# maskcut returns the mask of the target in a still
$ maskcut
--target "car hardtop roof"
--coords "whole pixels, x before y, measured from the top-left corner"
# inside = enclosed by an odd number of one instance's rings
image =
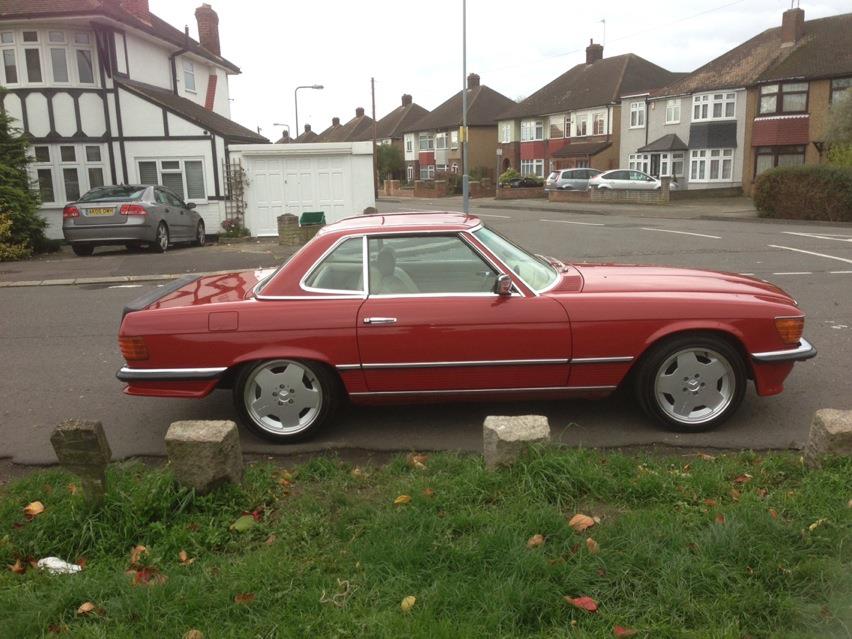
[[[472,229],[482,224],[478,217],[456,212],[434,211],[408,212],[366,214],[346,218],[326,226],[319,232],[324,233],[339,233],[344,234],[350,231],[380,230],[384,232],[396,230],[407,231],[415,229],[442,231],[447,230],[455,231]]]

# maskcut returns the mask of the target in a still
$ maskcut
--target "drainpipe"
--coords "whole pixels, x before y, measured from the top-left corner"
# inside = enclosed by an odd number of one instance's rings
[[[189,51],[189,33],[188,26],[185,26],[185,35],[184,46],[169,56],[172,74],[172,82],[173,94],[178,95],[176,62],[175,61],[176,57]]]

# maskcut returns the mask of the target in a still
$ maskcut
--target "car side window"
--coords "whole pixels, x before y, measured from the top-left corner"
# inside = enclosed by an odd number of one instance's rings
[[[321,290],[325,292],[360,293],[364,291],[363,278],[363,241],[361,237],[347,239],[337,246],[318,264],[312,270],[304,280],[304,286],[309,289]]]
[[[630,180],[633,181],[643,181],[645,180],[645,176],[641,173],[636,171],[631,171],[630,174]]]
[[[164,191],[166,197],[170,205],[179,208],[185,208],[185,205],[182,200],[172,193],[168,191]]]
[[[155,197],[156,202],[160,204],[169,204],[166,194],[160,189],[154,189]]]
[[[607,179],[614,180],[624,180],[628,179],[628,172],[624,171],[617,171],[607,176],[606,180]]]
[[[368,242],[369,264],[369,287],[371,295],[440,294],[477,294],[493,292],[497,276],[497,271],[457,235],[442,235],[412,236],[408,235],[399,237],[371,237]]]

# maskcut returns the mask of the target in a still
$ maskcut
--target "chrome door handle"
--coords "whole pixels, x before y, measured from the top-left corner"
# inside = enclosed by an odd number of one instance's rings
[[[394,324],[397,322],[397,318],[389,317],[366,317],[363,319],[363,323],[368,325],[385,324]]]

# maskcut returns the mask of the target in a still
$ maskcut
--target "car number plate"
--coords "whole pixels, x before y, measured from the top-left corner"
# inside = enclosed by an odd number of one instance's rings
[[[92,208],[87,210],[87,216],[91,217],[100,216],[111,216],[114,212],[114,208],[109,207],[107,208]]]

